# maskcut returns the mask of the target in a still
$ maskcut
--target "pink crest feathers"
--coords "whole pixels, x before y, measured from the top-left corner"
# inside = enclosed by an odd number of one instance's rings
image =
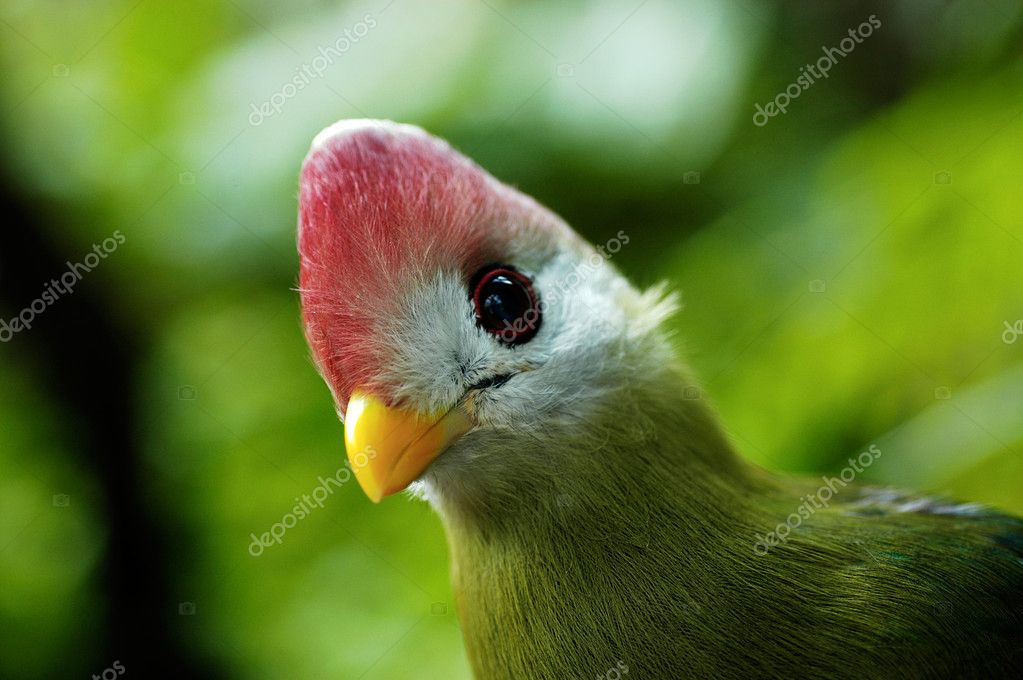
[[[523,231],[571,232],[559,219],[529,198],[499,182],[447,144],[415,127],[386,121],[344,120],[324,130],[316,138],[301,170],[299,217],[300,290],[306,331],[315,358],[342,409],[354,387],[372,385],[379,362],[387,360],[373,334],[378,321],[394,310],[408,287],[440,270],[457,272],[468,279],[481,265],[506,258]]]

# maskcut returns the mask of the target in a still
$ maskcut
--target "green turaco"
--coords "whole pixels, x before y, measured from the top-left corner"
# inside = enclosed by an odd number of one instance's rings
[[[734,451],[662,326],[676,305],[663,288],[639,292],[607,260],[630,240],[627,228],[599,249],[588,244],[550,210],[491,176],[445,143],[415,127],[383,121],[355,120],[338,122],[316,136],[301,173],[299,223],[300,289],[307,340],[345,423],[346,451],[361,487],[373,501],[406,489],[432,504],[447,530],[459,614],[472,668],[480,680],[522,678],[998,677],[1023,669],[1023,522],[970,506],[860,486],[851,478],[884,451],[871,445],[833,479],[802,481],[774,476],[746,462]]]

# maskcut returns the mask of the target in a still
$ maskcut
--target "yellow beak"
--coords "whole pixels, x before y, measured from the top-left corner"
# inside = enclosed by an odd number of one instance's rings
[[[431,415],[389,407],[379,398],[356,389],[350,397],[345,416],[345,439],[347,456],[357,480],[365,493],[374,502],[378,502],[385,496],[399,492],[420,476],[430,463],[454,441],[468,431],[472,424],[468,415],[460,405],[444,412]]]

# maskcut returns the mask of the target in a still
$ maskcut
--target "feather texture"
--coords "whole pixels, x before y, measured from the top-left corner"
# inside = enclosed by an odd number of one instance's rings
[[[435,506],[448,532],[459,611],[472,665],[478,678],[600,678],[610,671],[636,678],[719,677],[992,677],[1008,675],[1023,662],[1023,522],[969,505],[841,482],[822,504],[806,505],[822,493],[821,481],[780,478],[751,465],[736,454],[661,324],[676,305],[662,287],[642,293],[547,209],[494,179],[439,140],[406,125],[349,120],[319,135],[303,169],[299,226],[303,315],[314,356],[343,411],[353,387],[370,388],[389,401],[432,412],[468,398],[476,426],[435,460],[411,489]],[[491,261],[508,262],[529,275],[544,304],[544,323],[527,345],[507,347],[477,327],[465,286],[476,267]]]

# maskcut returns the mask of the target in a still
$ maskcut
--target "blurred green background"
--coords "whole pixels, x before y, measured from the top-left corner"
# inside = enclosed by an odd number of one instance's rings
[[[24,218],[0,228],[33,234],[50,263],[1,297],[0,318],[11,318],[66,268],[118,229],[126,242],[28,329],[0,347],[0,677],[87,677],[122,662],[128,676],[162,666],[189,675],[244,678],[467,678],[468,673],[448,582],[445,537],[428,506],[397,496],[375,507],[347,483],[258,557],[250,556],[251,535],[267,531],[343,462],[342,431],[326,389],[312,367],[299,325],[294,237],[298,167],[315,132],[339,118],[372,117],[412,122],[442,136],[496,175],[542,200],[596,243],[624,229],[631,241],[613,261],[640,286],[666,280],[683,295],[676,333],[739,449],[766,468],[796,472],[833,471],[874,442],[885,454],[864,476],[871,481],[944,493],[1023,513],[1023,335],[1013,332],[1023,312],[1023,8],[1013,0],[815,3],[691,0],[543,3],[490,0],[234,1],[8,2],[0,9],[0,118],[4,188]],[[766,125],[754,125],[753,115],[873,13],[882,25]],[[112,362],[91,368],[97,404],[71,404],[54,371],[84,336],[117,340]],[[57,337],[47,318],[76,310],[83,321]],[[121,433],[112,454],[91,435],[108,428]]]

